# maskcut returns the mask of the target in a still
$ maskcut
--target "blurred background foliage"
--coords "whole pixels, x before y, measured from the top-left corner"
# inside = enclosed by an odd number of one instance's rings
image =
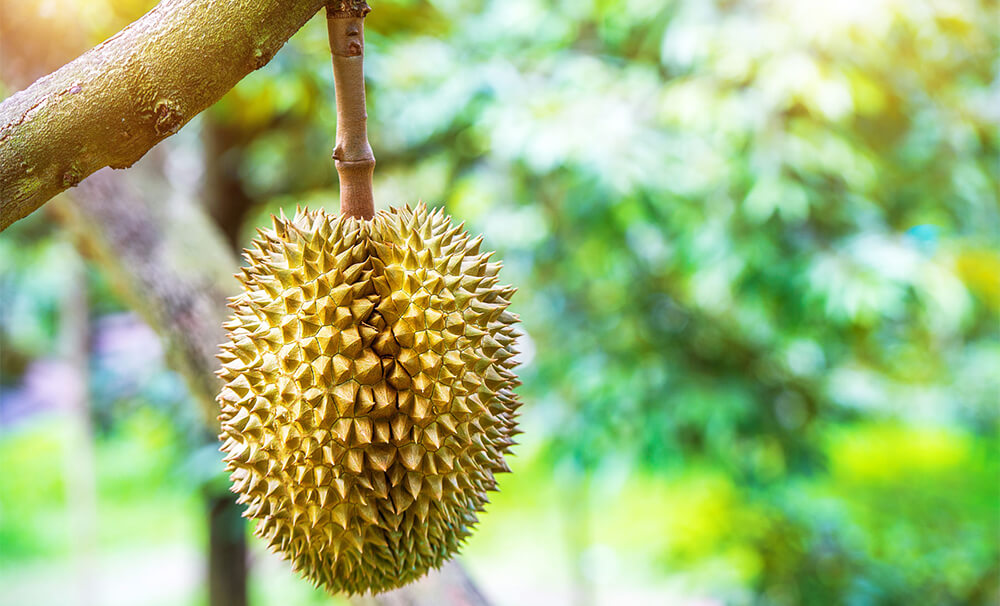
[[[377,206],[423,201],[444,207],[497,250],[524,324],[524,442],[466,555],[476,578],[498,604],[996,604],[1000,590],[1000,26],[996,0],[376,0],[367,24],[370,133],[377,160]],[[198,603],[198,486],[219,481],[219,456],[191,436],[197,420],[179,379],[166,369],[155,336],[123,308],[98,267],[79,268],[64,237],[40,211],[0,235],[0,465],[0,604],[57,603],[43,580],[74,567],[68,478],[74,474],[74,419],[60,405],[60,326],[66,297],[85,298],[89,312],[88,413],[92,437],[99,603]],[[239,247],[278,209],[337,206],[336,175],[329,157],[335,128],[332,78],[323,16],[310,22],[279,54],[163,147],[168,178],[185,183],[228,175],[226,201],[206,200]],[[54,45],[98,42],[152,6],[148,0],[3,2],[0,35],[7,36],[6,69],[60,55]],[[254,545],[253,603],[327,603]],[[72,271],[82,275],[83,287],[69,293]]]

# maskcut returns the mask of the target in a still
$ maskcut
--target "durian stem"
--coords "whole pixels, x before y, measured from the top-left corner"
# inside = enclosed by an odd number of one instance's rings
[[[336,146],[333,155],[340,182],[340,206],[341,214],[370,220],[374,215],[374,203],[372,189],[372,177],[375,164],[375,158],[368,140],[366,124],[367,120],[363,66],[364,50],[363,22],[365,16],[370,10],[365,0],[334,0],[327,5],[327,22],[333,65],[336,94],[337,116]]]

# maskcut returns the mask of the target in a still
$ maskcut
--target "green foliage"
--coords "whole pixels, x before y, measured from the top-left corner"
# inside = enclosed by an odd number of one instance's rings
[[[13,435],[5,435],[0,445],[0,461],[4,462],[5,473],[0,476],[0,562],[47,555],[67,548],[65,519],[60,516],[63,504],[63,488],[58,457],[38,457],[38,451],[60,452],[61,440],[67,437],[65,431],[46,431],[39,426]],[[32,520],[34,524],[26,525],[24,520]],[[40,424],[48,420],[42,417]]]
[[[164,544],[192,534],[193,509],[199,507],[185,490],[188,479],[176,463],[184,457],[175,450],[180,444],[174,427],[149,407],[122,418],[113,432],[101,440],[95,454],[97,507],[106,523],[100,525],[98,541],[103,548],[140,543]],[[62,556],[71,548],[71,520],[64,512],[81,506],[72,502],[67,484],[71,474],[82,473],[76,460],[86,454],[71,451],[80,441],[64,417],[50,413],[41,415],[5,434],[0,442],[0,455],[5,472],[0,479],[0,561]]]

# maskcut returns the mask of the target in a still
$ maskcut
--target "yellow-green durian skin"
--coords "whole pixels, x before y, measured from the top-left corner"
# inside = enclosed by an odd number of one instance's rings
[[[519,318],[507,310],[514,288],[498,285],[500,264],[479,253],[480,238],[472,239],[440,211],[430,212],[423,205],[380,212],[369,221],[312,211],[274,219],[274,230],[260,230],[239,277],[244,289],[230,301],[229,340],[222,346],[221,437],[233,486],[260,536],[306,577],[332,591],[377,592],[406,584],[448,560],[469,535],[496,484],[494,474],[509,471],[504,459],[516,433],[515,325]]]

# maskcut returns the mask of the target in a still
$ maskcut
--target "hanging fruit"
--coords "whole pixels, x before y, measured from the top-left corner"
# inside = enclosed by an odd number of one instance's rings
[[[362,0],[335,2],[327,12],[334,66],[338,115],[337,145],[334,154],[341,183],[341,216],[299,210],[293,218],[277,217],[272,230],[260,230],[239,277],[244,290],[230,301],[234,312],[226,325],[230,339],[222,346],[221,437],[233,485],[250,518],[257,520],[256,533],[306,577],[332,591],[377,592],[406,584],[448,560],[470,533],[496,484],[495,474],[510,471],[504,459],[516,434],[515,315],[507,310],[514,288],[497,284],[500,264],[478,250],[482,238],[472,238],[440,211],[429,212],[424,205],[375,213],[371,185],[374,157],[367,140],[363,70],[363,19],[369,8]]]

